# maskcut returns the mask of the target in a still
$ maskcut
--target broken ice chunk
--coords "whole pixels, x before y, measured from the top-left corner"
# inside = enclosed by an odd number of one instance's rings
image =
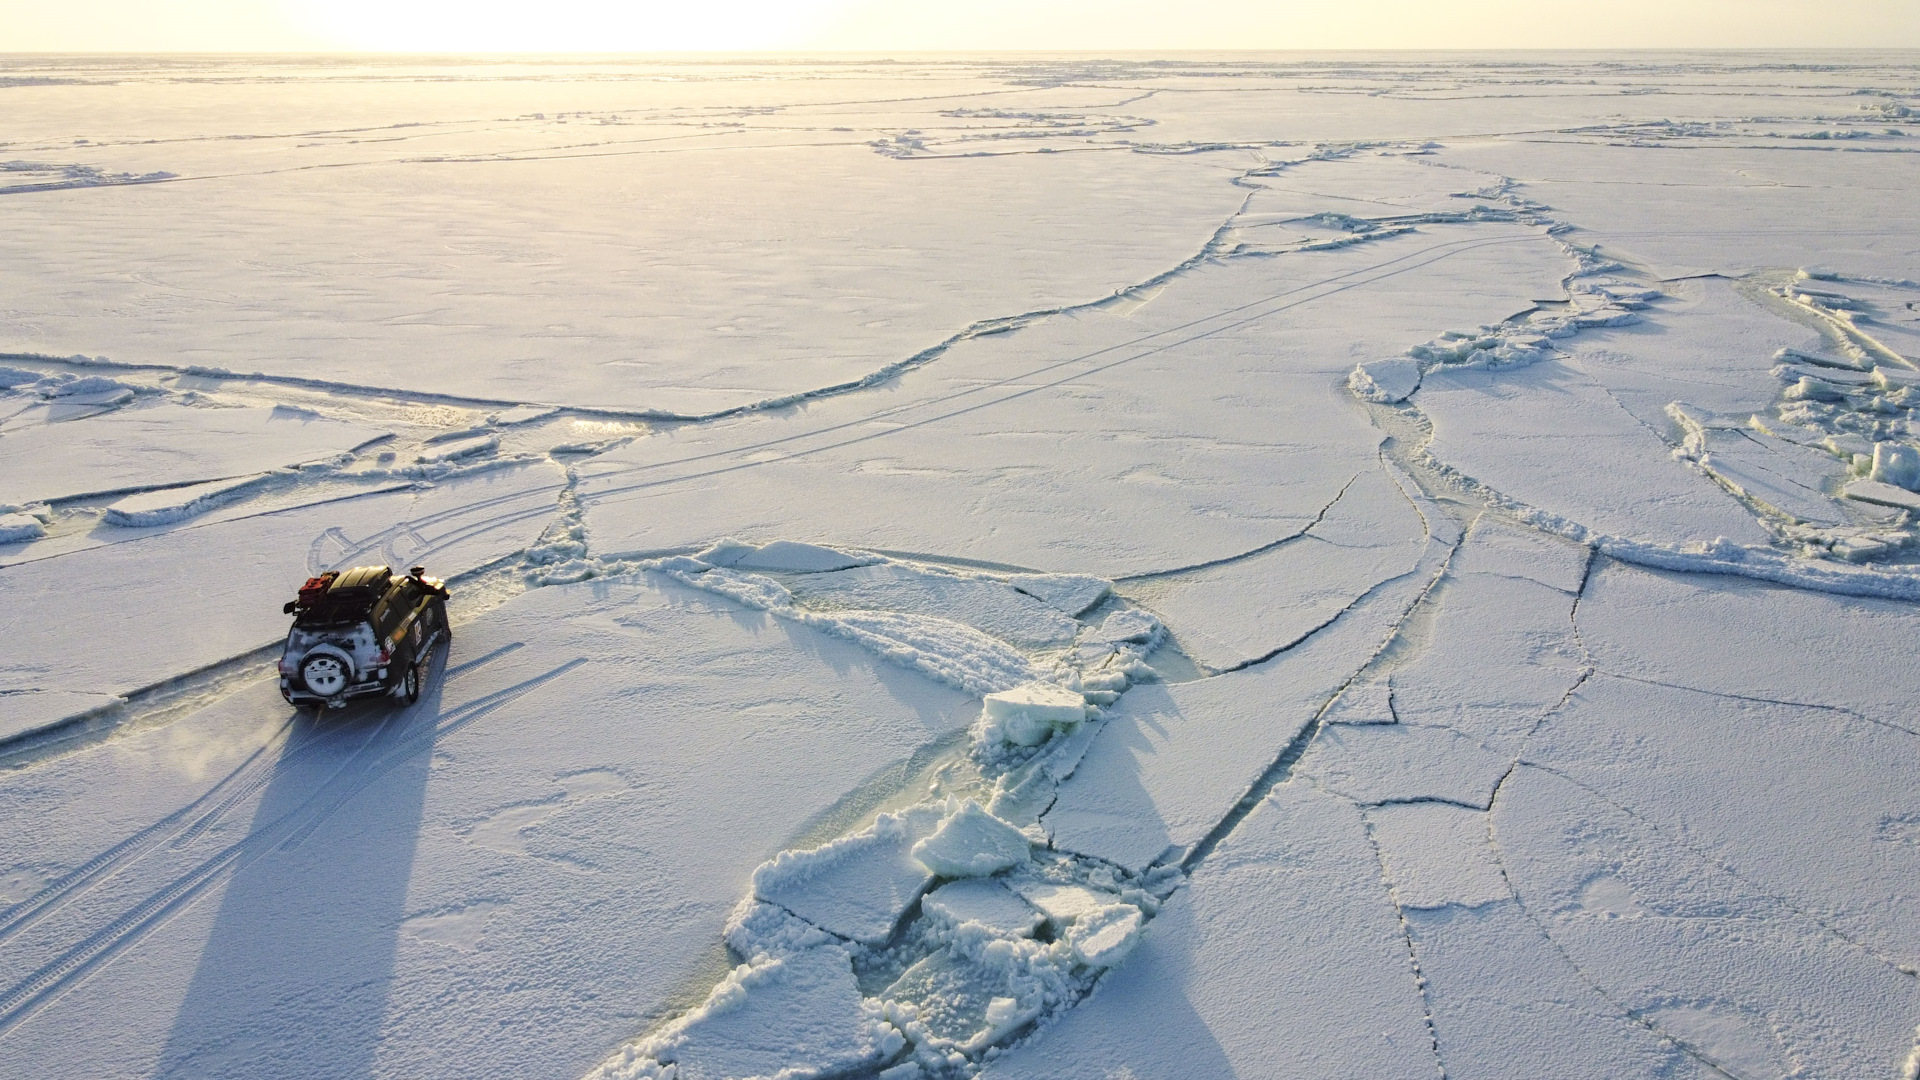
[[[998,934],[1008,936],[1030,936],[1042,920],[1043,916],[998,881],[977,879],[963,879],[948,883],[928,894],[922,901],[923,910],[934,916],[945,919],[957,925],[970,922],[985,926]]]
[[[1119,963],[1138,942],[1142,918],[1141,910],[1129,904],[1113,904],[1096,909],[1079,917],[1066,937],[1078,961],[1090,967],[1107,968]]]
[[[1348,377],[1348,386],[1358,397],[1384,405],[1401,402],[1418,388],[1421,378],[1421,370],[1417,360],[1407,357],[1398,357],[1383,360],[1357,364]]]
[[[1780,348],[1774,355],[1774,359],[1780,361],[1797,361],[1835,369],[1852,370],[1862,370],[1862,365],[1854,359],[1829,353],[1793,348]]]
[[[560,411],[556,407],[528,404],[515,406],[487,416],[487,423],[502,426],[515,426],[529,423],[556,415]]]
[[[1845,459],[1850,459],[1855,456],[1865,455],[1871,456],[1873,443],[1857,435],[1843,432],[1831,435],[1821,440],[1821,445],[1830,452]]]
[[[1117,895],[1078,885],[1063,885],[1047,883],[1028,883],[1014,886],[1016,892],[1044,914],[1056,929],[1064,928],[1087,914],[1118,903]]]
[[[1804,377],[1811,377],[1820,381],[1843,387],[1858,387],[1874,383],[1873,375],[1865,372],[1827,368],[1814,373],[1797,364],[1785,363],[1773,367],[1773,374],[1789,384],[1794,384]]]
[[[892,932],[899,919],[930,881],[924,868],[908,856],[909,847],[933,829],[940,816],[936,807],[923,805],[895,814],[882,814],[870,828],[809,851],[785,851],[755,870],[752,881],[755,896],[783,907],[811,923],[840,936],[865,943],[883,942]]]
[[[182,487],[135,493],[121,498],[106,508],[103,518],[105,524],[126,527],[138,527],[177,523],[201,514],[264,483],[270,474],[254,474]]]
[[[958,622],[1022,649],[1057,647],[1071,642],[1082,628],[1076,620],[1045,602],[1016,589],[1002,579],[944,568],[895,562],[886,562],[840,571],[812,574],[795,578],[791,586],[798,601],[816,610],[860,610],[906,612]]]
[[[22,513],[0,514],[0,545],[42,538],[45,534],[45,527],[36,517]]]
[[[943,821],[932,835],[914,845],[910,854],[930,871],[941,877],[956,878],[990,876],[1026,861],[1030,853],[1030,839],[1017,828],[991,815],[972,800],[968,800],[954,813]]]
[[[1023,574],[1010,577],[1007,582],[1017,590],[1040,600],[1070,616],[1078,616],[1106,597],[1111,589],[1111,583],[1104,579],[1086,575],[1056,574]]]
[[[782,907],[756,899],[750,895],[741,901],[730,914],[723,931],[723,940],[737,955],[751,957],[788,955],[835,941],[831,935]]]
[[[660,1065],[678,1065],[676,1075],[687,1080],[698,1078],[795,1076],[834,1073],[890,1057],[904,1047],[904,1037],[862,1000],[847,951],[828,944],[778,959],[763,957],[735,968],[702,1005],[657,1036],[629,1049],[599,1072],[607,1079],[661,1075]]]
[[[1920,371],[1915,371],[1882,366],[1874,370],[1872,380],[1877,387],[1883,390],[1895,390],[1905,387],[1920,386]]]
[[[798,573],[815,573],[842,570],[871,564],[878,560],[871,557],[855,555],[822,546],[789,541],[775,541],[743,555],[732,564],[737,569]]]
[[[132,386],[104,376],[55,378],[40,390],[41,397],[83,404],[110,406],[123,404],[133,399],[136,391]]]
[[[1037,746],[1056,732],[1072,732],[1085,718],[1085,698],[1079,693],[1048,683],[1031,683],[1009,690],[985,696],[983,715],[986,727],[1008,742],[1022,746]]]
[[[1891,484],[1911,491],[1920,490],[1920,451],[1903,444],[1883,441],[1874,444],[1871,469],[1868,479],[1882,483]]]
[[[1136,609],[1127,609],[1111,613],[1098,627],[1084,636],[1083,640],[1116,643],[1128,642],[1145,643],[1153,641],[1163,631],[1159,620],[1146,612]]]
[[[1892,485],[1870,480],[1859,480],[1846,485],[1842,492],[1847,498],[1863,502],[1920,511],[1920,495]]]
[[[485,436],[441,443],[432,449],[426,450],[415,456],[415,462],[423,464],[446,463],[494,452],[499,448],[500,442],[498,436]]]
[[[1789,400],[1808,400],[1829,402],[1843,400],[1846,396],[1846,388],[1811,376],[1804,376],[1786,390],[1784,396]]]
[[[715,567],[694,557],[686,556],[671,556],[660,560],[655,564],[657,569],[692,574],[701,574]]]

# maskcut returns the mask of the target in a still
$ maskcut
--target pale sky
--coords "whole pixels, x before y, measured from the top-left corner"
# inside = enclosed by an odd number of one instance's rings
[[[611,52],[787,50],[853,51],[1506,48],[1920,47],[1920,0],[1263,0],[749,0],[661,3],[650,0],[0,0],[0,51],[278,51]]]

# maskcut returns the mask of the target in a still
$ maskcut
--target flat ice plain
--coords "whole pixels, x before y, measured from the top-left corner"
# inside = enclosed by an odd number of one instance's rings
[[[1604,54],[692,61],[0,58],[0,970],[0,1075],[118,1078],[885,1078],[1887,1078],[1920,1078],[1920,58],[1912,54]],[[454,581],[454,637],[423,700],[296,716],[272,688],[284,599],[307,573],[367,563],[423,564]]]

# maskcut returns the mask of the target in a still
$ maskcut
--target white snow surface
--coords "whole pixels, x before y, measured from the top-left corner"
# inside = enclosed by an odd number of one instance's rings
[[[9,427],[0,438],[0,502],[32,502],[224,479],[259,471],[262,466],[292,465],[329,457],[376,440],[386,433],[369,427],[330,421],[305,410],[281,408],[216,409],[157,404],[89,418]]]
[[[1920,1058],[1920,810],[1913,802],[1920,624],[1920,84],[1905,53],[836,58],[0,57],[0,821],[0,956],[0,1074],[145,1080],[1132,1077],[1913,1078]],[[274,691],[285,603],[307,575],[380,562],[449,579],[453,637],[430,656],[422,698],[295,714]]]

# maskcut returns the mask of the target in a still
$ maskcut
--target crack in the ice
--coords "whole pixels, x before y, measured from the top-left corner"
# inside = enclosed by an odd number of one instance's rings
[[[1239,553],[1168,569],[1121,576],[1112,579],[1116,584],[1149,581],[1173,577],[1233,564],[1265,554],[1307,537],[1311,530],[1318,525],[1363,474],[1357,472],[1345,482],[1331,499],[1315,513],[1311,520],[1294,533]]]
[[[1361,813],[1364,833],[1380,873],[1381,882],[1386,899],[1393,908],[1406,950],[1413,981],[1421,1004],[1422,1016],[1429,1038],[1439,1080],[1448,1080],[1444,1056],[1425,977],[1414,946],[1411,926],[1402,905],[1398,900],[1371,817]]]
[[[1867,714],[1851,707],[1822,703],[1770,698],[1762,696],[1743,694],[1631,675],[1601,668],[1596,670],[1596,674],[1623,681],[1699,694],[1726,700],[1757,704],[1763,704],[1833,713],[1900,732],[1906,735],[1920,737],[1920,731],[1895,722]]]
[[[1323,701],[1311,721],[1297,734],[1220,821],[1187,852],[1177,865],[1188,876],[1244,821],[1274,787],[1288,779],[1295,765],[1324,726],[1324,718],[1333,701],[1365,673],[1398,635],[1407,618],[1422,604],[1444,576],[1458,547],[1451,548],[1425,587],[1406,607],[1371,655]],[[1387,586],[1419,572],[1417,567],[1409,572],[1381,582],[1304,637],[1261,660],[1251,661],[1228,670],[1239,670],[1272,659],[1329,626],[1365,599]]]

